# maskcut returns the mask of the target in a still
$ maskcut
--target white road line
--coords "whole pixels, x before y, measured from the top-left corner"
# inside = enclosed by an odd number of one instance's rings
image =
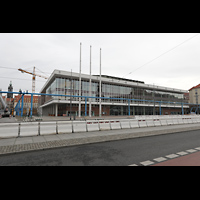
[[[135,164],[131,164],[133,165],[128,165],[131,166],[139,166]]]
[[[171,158],[175,158],[179,156],[180,155],[173,154],[171,154],[164,157]]]
[[[145,166],[146,166],[150,165],[155,163],[149,160],[147,161],[141,162],[139,163]]]
[[[184,155],[187,155],[188,153],[183,151],[181,152],[175,153],[182,156]]]
[[[189,153],[197,152],[199,150],[200,152],[200,147],[198,147],[194,149],[191,149],[184,151],[179,152],[175,154],[166,155],[165,157],[160,157],[153,159],[153,160],[157,162],[161,162],[167,160],[167,158],[170,159],[175,158],[181,156],[187,155]],[[146,166],[154,164],[155,162],[148,160],[147,161],[141,162],[140,163],[141,165]],[[135,164],[131,164],[133,165],[128,165],[131,166],[139,166]]]
[[[186,152],[192,153],[198,151],[194,149],[190,149],[185,151],[188,151]]]
[[[167,160],[167,159],[163,157],[159,157],[159,158],[152,159],[157,162],[161,162]]]

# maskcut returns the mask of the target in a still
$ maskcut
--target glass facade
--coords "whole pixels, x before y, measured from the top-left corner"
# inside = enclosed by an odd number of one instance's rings
[[[127,103],[127,99],[135,99],[130,102],[132,104],[136,103],[145,104],[153,103],[153,101],[161,101],[166,103],[169,102],[185,102],[183,94],[178,93],[174,92],[160,91],[156,89],[151,89],[136,87],[118,85],[114,84],[102,83],[102,92],[101,96],[111,98],[123,98],[121,99],[102,99],[102,102],[113,103],[111,102],[120,103]],[[74,79],[70,80],[69,78],[56,78],[52,83],[46,90],[46,94],[53,94],[70,95],[79,96],[79,79]],[[81,96],[89,96],[89,80],[82,80],[81,85],[82,90],[81,91]],[[99,97],[99,82],[92,82],[91,87],[91,97]],[[53,99],[60,100],[70,100],[70,97],[50,96],[46,96],[45,102],[49,101]],[[92,98],[91,102],[99,102],[98,98]],[[73,97],[72,100],[74,101],[78,101],[78,97]],[[141,100],[147,100],[142,102]],[[84,98],[81,99],[84,100]]]
[[[149,86],[144,84],[139,86],[123,85],[117,84],[117,80],[110,83],[102,81],[102,87],[101,96],[107,98],[102,100],[102,115],[128,115],[128,99],[130,99],[130,115],[141,115],[164,114],[168,113],[173,115],[173,113],[177,114],[181,113],[181,103],[185,103],[187,100],[184,99],[184,93],[175,92],[171,92],[163,89],[159,91],[157,87],[153,88],[149,88]],[[56,103],[58,107],[57,116],[69,116],[70,110],[74,115],[78,116],[78,111],[79,97],[72,97],[72,106],[70,103],[70,97],[62,96],[41,96],[41,106],[47,104],[48,109],[45,111],[47,115],[55,115],[56,111]],[[69,77],[63,78],[55,78],[51,83],[43,92],[47,94],[68,95],[79,96],[79,77],[73,77],[71,80]],[[82,78],[81,85],[81,96],[89,96],[90,94],[90,86],[89,79],[87,80]],[[99,97],[99,82],[97,79],[96,81],[92,80],[91,87],[91,97]],[[92,106],[92,116],[99,116],[99,111],[98,98],[91,98]],[[83,117],[85,114],[85,99],[86,98],[82,97],[81,114]],[[52,100],[62,100],[58,102],[51,103]],[[89,104],[86,109],[88,116],[89,108]],[[160,106],[161,104],[158,102],[162,102],[162,109]],[[89,103],[89,99],[87,99],[87,103]],[[115,99],[109,99],[111,98],[117,98]]]

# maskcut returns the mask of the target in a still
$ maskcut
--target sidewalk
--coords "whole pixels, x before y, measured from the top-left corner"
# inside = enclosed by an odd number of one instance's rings
[[[93,143],[110,141],[117,140],[133,138],[149,136],[173,133],[185,131],[196,130],[200,130],[200,124],[184,124],[182,125],[175,125],[167,126],[151,127],[128,129],[113,130],[105,131],[100,131],[88,132],[64,134],[48,135],[41,136],[23,137],[4,139],[0,139],[0,155],[5,154],[16,153],[26,151],[40,150],[53,148],[60,147],[78,145]]]

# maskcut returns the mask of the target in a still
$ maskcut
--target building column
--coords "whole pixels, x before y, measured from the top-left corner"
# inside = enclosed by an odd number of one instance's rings
[[[57,118],[58,114],[58,104],[55,104],[55,115]]]
[[[135,115],[135,107],[133,105],[133,115]]]

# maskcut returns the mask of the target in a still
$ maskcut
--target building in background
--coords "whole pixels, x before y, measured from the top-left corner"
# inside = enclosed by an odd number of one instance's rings
[[[184,98],[187,103],[189,103],[189,92],[185,93],[184,94]]]
[[[11,82],[10,80],[10,83],[8,87],[8,92],[13,92],[12,80]],[[13,98],[13,93],[8,93],[7,96],[7,98]]]
[[[198,114],[200,113],[200,109],[198,105],[199,103],[200,105],[200,84],[197,85],[189,89],[189,103],[193,105],[190,105],[190,111],[193,112],[197,113]]]
[[[200,84],[197,85],[189,89],[189,103],[196,104],[200,104]]]
[[[30,115],[31,103],[31,95],[24,95],[23,113],[23,115],[27,115],[28,116]],[[33,96],[33,104],[32,111],[33,115],[38,115],[39,103],[39,96]],[[22,96],[23,95],[18,95],[14,97],[14,108],[15,108],[18,102]]]
[[[144,82],[104,75],[101,76],[101,88],[100,85],[100,76],[94,74],[91,78],[91,96],[95,98],[91,98],[92,116],[99,116],[100,99],[94,97],[100,97],[100,87],[101,89],[101,97],[107,97],[107,99],[101,99],[102,112],[102,116],[117,115],[128,115],[128,104],[130,107],[130,115],[141,115],[164,114],[162,115],[178,114],[182,114],[182,103],[186,103],[187,101],[183,95],[189,91],[146,84]],[[49,78],[39,93],[52,94],[70,95],[79,96],[79,73],[74,73],[66,71],[54,70],[54,71]],[[62,96],[41,96],[41,106],[43,115],[56,116],[69,116],[71,109],[71,114],[78,116],[79,104],[79,97],[73,97],[73,98]],[[85,102],[85,97],[88,97],[90,93],[90,75],[85,74],[81,74],[81,96],[86,96],[81,98],[81,116],[85,116],[85,105],[87,105],[87,116],[89,111],[89,98],[87,98],[87,102]],[[184,113],[187,113],[189,106],[183,104]],[[123,99],[108,99],[110,98],[125,98]],[[135,99],[130,101],[125,99]]]

